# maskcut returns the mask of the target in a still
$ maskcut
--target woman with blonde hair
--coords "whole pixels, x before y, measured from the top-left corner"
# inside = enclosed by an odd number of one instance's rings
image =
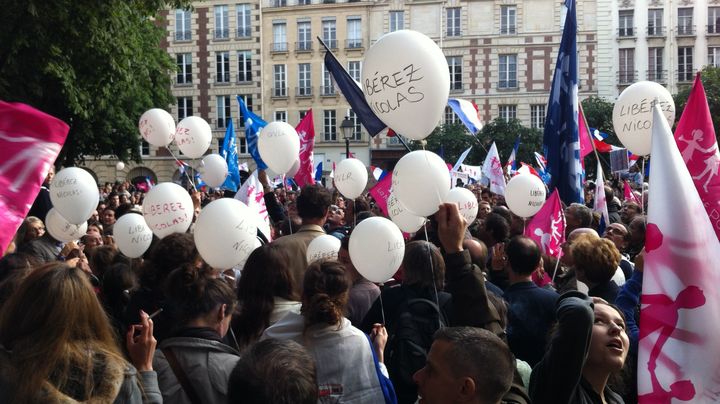
[[[141,325],[133,325],[127,335],[127,347],[134,366],[126,361],[115,341],[110,324],[84,272],[61,263],[51,263],[39,267],[30,273],[0,311],[0,402],[62,402],[75,401],[132,403],[151,402],[162,402],[155,373],[152,369],[152,360],[155,344],[152,334],[152,320],[143,312]]]

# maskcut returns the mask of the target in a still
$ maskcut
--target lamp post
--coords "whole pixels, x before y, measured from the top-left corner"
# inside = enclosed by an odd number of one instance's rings
[[[350,158],[350,140],[353,134],[355,126],[352,120],[350,120],[349,115],[346,115],[340,126],[343,136],[345,140],[346,152],[346,158]]]

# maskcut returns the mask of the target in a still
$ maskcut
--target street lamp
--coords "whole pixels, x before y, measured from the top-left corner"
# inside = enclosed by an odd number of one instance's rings
[[[343,136],[345,140],[346,150],[346,158],[350,158],[350,140],[353,134],[355,126],[352,120],[350,120],[349,115],[346,115],[340,126]]]

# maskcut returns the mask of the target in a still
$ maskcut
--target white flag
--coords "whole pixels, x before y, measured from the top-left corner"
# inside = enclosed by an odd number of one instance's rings
[[[502,166],[497,149],[496,144],[493,143],[483,164],[482,169],[483,175],[489,179],[489,185],[490,191],[496,194],[504,195],[506,185]]]

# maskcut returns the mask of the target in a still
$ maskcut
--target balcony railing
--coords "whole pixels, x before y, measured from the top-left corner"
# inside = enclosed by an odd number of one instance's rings
[[[191,34],[191,30],[186,30],[184,31],[175,31],[175,41],[188,41],[192,40]]]
[[[333,50],[338,49],[338,43],[337,39],[327,39],[323,38],[323,42],[328,46],[328,48]]]
[[[691,66],[689,69],[685,70],[678,70],[677,73],[677,78],[678,82],[691,82],[694,78],[694,74],[695,74]]]
[[[509,26],[501,27],[500,32],[501,35],[515,35],[517,32],[516,26],[515,25],[511,25]]]
[[[215,29],[214,32],[214,38],[217,39],[229,39],[229,29]]]
[[[346,49],[361,49],[363,46],[362,39],[347,39],[345,45]]]
[[[321,86],[321,96],[336,96],[337,94],[333,85],[325,85]]]
[[[252,73],[250,72],[247,72],[243,73],[238,73],[237,78],[237,82],[241,84],[247,83],[251,83],[252,81]]]
[[[693,25],[678,25],[677,30],[677,36],[695,36],[695,26]]]
[[[173,83],[177,86],[188,86],[192,85],[192,75],[190,74],[186,75],[182,74],[178,74],[175,78],[175,83]]]
[[[450,93],[463,93],[466,89],[464,83],[460,82],[451,82],[450,85]]]
[[[229,83],[230,81],[230,73],[228,72],[224,72],[222,73],[216,73],[216,83]]]
[[[518,87],[518,81],[516,80],[500,80],[498,83],[498,89],[502,90],[513,89],[517,89]]]
[[[296,90],[296,97],[312,97],[313,93],[311,85],[306,87],[297,87]]]
[[[241,27],[236,30],[237,39],[238,38],[247,38],[251,36],[252,31],[251,27]]]
[[[325,142],[338,142],[337,133],[338,132],[325,132],[327,133],[323,133],[321,139]]]
[[[273,87],[272,90],[272,97],[275,98],[287,98],[288,94],[288,88],[286,87]]]
[[[707,25],[707,33],[710,35],[720,35],[720,24],[710,24],[712,25]]]
[[[271,46],[271,51],[276,53],[287,52],[288,50],[288,43],[286,42],[273,42]]]
[[[313,42],[311,41],[299,41],[301,42],[296,42],[296,48],[295,48],[297,52],[308,52],[312,51],[313,47],[312,46]]]
[[[618,84],[621,85],[628,85],[633,83],[638,80],[637,79],[637,71],[624,71],[622,70],[618,72]]]
[[[634,38],[636,35],[636,31],[634,27],[626,27],[624,28],[618,28],[618,38]]]
[[[647,73],[647,80],[652,81],[654,81],[660,83],[666,83],[667,81],[667,71],[665,70],[647,70],[646,75]]]
[[[646,32],[648,37],[664,37],[665,35],[665,27],[663,26],[650,26],[646,27]]]

